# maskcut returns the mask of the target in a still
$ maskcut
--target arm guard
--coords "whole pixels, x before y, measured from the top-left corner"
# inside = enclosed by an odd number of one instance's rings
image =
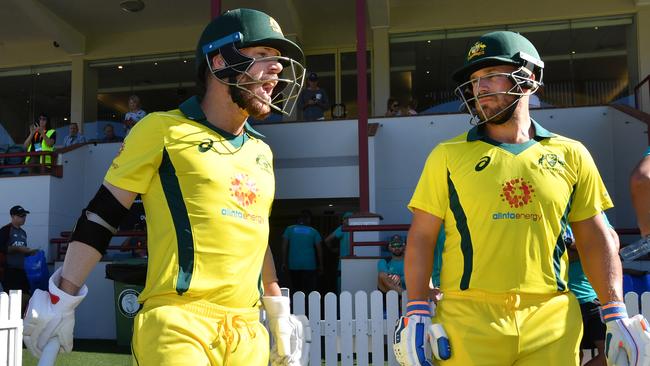
[[[95,196],[89,203],[87,208],[83,210],[81,215],[78,220],[71,236],[71,241],[78,241],[88,245],[94,248],[103,255],[108,247],[110,240],[117,230],[120,223],[128,213],[130,211],[122,205],[104,185],[102,185]]]

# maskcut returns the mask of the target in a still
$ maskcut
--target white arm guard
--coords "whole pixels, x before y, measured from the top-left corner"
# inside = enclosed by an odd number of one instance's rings
[[[307,318],[303,315],[295,316],[290,314],[290,298],[282,296],[264,296],[262,300],[267,316],[269,323],[269,328],[274,341],[271,350],[271,362],[272,366],[306,366],[308,363],[309,351],[309,345],[311,338],[311,333]]]
[[[73,346],[74,310],[85,297],[88,291],[85,285],[80,289],[77,296],[71,296],[58,288],[61,278],[61,267],[49,278],[49,292],[36,290],[30,300],[24,321],[23,339],[26,346],[35,357],[40,358],[43,349],[51,338],[57,338],[63,352],[71,352]]]

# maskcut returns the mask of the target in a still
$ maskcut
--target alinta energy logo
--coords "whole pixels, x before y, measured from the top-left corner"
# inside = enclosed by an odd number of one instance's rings
[[[240,173],[231,178],[231,184],[230,191],[232,197],[236,198],[240,205],[246,207],[256,202],[258,194],[258,189],[255,182],[246,174]]]
[[[500,195],[503,201],[508,203],[511,208],[516,208],[518,209],[526,206],[533,201],[535,195],[535,191],[532,185],[523,178],[514,178],[507,181],[502,184],[502,192]],[[529,220],[536,222],[541,219],[542,215],[534,212],[512,212],[507,211],[503,212],[496,212],[492,214],[492,220]]]
[[[535,191],[531,184],[523,178],[513,178],[502,184],[502,192],[500,195],[502,201],[506,201],[513,208],[520,208],[532,202],[532,199]]]

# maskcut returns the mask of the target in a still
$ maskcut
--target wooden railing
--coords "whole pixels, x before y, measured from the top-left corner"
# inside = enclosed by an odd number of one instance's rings
[[[109,245],[107,249],[108,250],[131,251],[132,255],[136,256],[136,252],[143,250],[146,252],[147,248],[146,239],[147,235],[146,231],[140,230],[134,231],[119,231],[112,237],[143,237],[144,239],[141,246],[135,245]],[[60,262],[64,259],[70,239],[71,232],[65,231],[60,233],[62,237],[50,239],[50,243],[56,245],[55,260]]]
[[[24,173],[19,174],[49,174],[58,177],[62,177],[62,167],[56,163],[60,152],[56,151],[41,151],[39,152],[22,152],[0,153],[0,172],[6,169],[24,169]],[[6,159],[20,158],[21,163],[17,164],[5,164]],[[28,163],[24,163],[26,157],[31,157],[30,162]],[[46,156],[50,158],[50,163],[45,161],[49,159],[41,158]]]

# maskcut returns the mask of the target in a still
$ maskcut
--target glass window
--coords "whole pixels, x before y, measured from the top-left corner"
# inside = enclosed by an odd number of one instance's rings
[[[614,17],[516,25],[505,25],[495,28],[469,29],[425,32],[392,35],[390,45],[391,95],[399,100],[402,105],[412,98],[419,102],[418,113],[457,112],[459,104],[452,92],[456,85],[451,78],[452,73],[463,64],[465,52],[480,35],[492,30],[507,29],[521,33],[535,45],[545,65],[543,81],[545,85],[538,92],[542,107],[565,106],[577,106],[612,103],[630,103],[630,61],[627,54],[636,54],[631,48],[636,46],[627,41],[633,22],[631,17]]]
[[[130,95],[137,95],[140,99],[142,109],[148,112],[175,109],[180,103],[198,92],[195,80],[194,56],[180,54],[178,55],[163,55],[117,60],[109,60],[93,63],[92,67],[96,68],[98,76],[98,120],[122,121],[126,112],[128,112],[128,99]]]
[[[50,117],[51,128],[56,128],[69,123],[70,113],[71,74],[69,65],[51,65],[9,70],[0,70],[0,122],[16,144],[22,144],[29,132],[29,125],[34,122],[40,113],[44,113]]]
[[[341,76],[341,103],[346,107],[346,118],[358,118],[357,94],[358,90],[357,83],[357,66],[356,51],[351,52],[343,52],[340,54]],[[368,114],[371,112],[371,72],[370,68],[371,58],[370,51],[366,51],[367,84]]]

